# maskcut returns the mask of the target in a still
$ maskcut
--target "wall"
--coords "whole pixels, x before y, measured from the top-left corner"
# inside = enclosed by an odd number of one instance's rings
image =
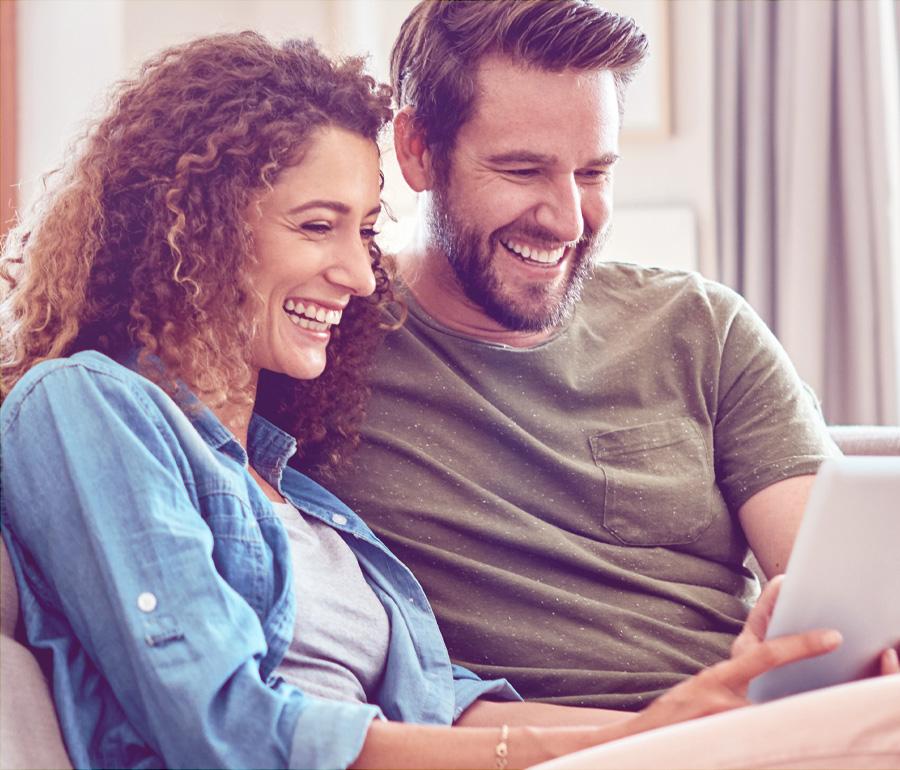
[[[28,202],[34,193],[39,175],[59,160],[76,126],[102,104],[102,94],[109,84],[129,71],[154,50],[201,34],[252,27],[272,37],[313,36],[332,52],[371,52],[375,73],[386,80],[389,44],[415,0],[150,0],[17,0],[19,19],[18,80],[20,88],[19,141],[20,202]],[[617,169],[617,205],[623,215],[610,247],[631,231],[654,232],[655,228],[640,225],[657,211],[660,225],[674,221],[681,240],[697,250],[700,270],[715,278],[714,211],[712,180],[712,0],[662,0],[667,8],[669,39],[651,40],[653,55],[665,58],[671,80],[671,134],[644,139],[624,132],[620,148],[623,158]],[[385,149],[386,200],[401,215],[411,211],[415,201],[398,175],[390,149]],[[403,240],[403,226],[384,228],[391,247]],[[630,0],[614,0],[617,11]]]
[[[13,2],[0,3],[0,237],[5,236],[15,215],[16,209],[17,155],[17,127],[15,117],[17,113],[17,90],[15,78],[16,26],[16,7]]]
[[[715,227],[715,208],[713,178],[713,0],[675,0],[668,3],[670,21],[671,135],[660,138],[629,138],[628,133],[623,133],[620,150],[623,157],[616,170],[616,207],[650,206],[682,207],[695,215],[700,272],[712,278],[716,278]]]
[[[80,124],[97,105],[101,92],[121,70],[123,58],[123,5],[121,0],[80,0],[76,2],[61,0],[19,0],[16,4],[18,14],[17,23],[18,141],[19,207],[30,201],[37,187],[39,176],[57,164]]]

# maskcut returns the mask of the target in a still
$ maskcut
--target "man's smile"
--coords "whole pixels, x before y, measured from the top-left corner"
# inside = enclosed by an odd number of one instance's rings
[[[512,252],[522,260],[532,264],[538,264],[550,266],[554,266],[561,261],[565,253],[566,249],[565,245],[559,247],[554,249],[542,249],[518,243],[510,239],[501,240],[501,243],[507,250]]]

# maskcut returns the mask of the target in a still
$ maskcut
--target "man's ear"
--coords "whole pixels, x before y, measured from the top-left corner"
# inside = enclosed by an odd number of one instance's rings
[[[409,186],[416,192],[422,192],[432,188],[434,177],[431,161],[431,154],[426,145],[424,133],[415,119],[414,107],[406,106],[397,113],[393,120],[395,153],[403,176]]]

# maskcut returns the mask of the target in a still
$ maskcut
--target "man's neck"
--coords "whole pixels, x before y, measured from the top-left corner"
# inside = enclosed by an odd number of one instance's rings
[[[473,302],[464,294],[445,256],[441,253],[426,247],[420,239],[415,239],[396,256],[402,280],[422,309],[437,322],[454,331],[486,342],[520,348],[533,347],[548,338],[555,330],[535,332],[525,331],[511,331],[487,316],[482,308]]]

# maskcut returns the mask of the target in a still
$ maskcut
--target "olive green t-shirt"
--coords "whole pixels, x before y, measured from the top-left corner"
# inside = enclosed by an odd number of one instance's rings
[[[380,351],[373,395],[353,472],[325,485],[356,510],[422,583],[433,607],[453,660],[486,678],[507,677],[525,698],[574,705],[637,710],[676,682],[725,657],[758,591],[758,582],[744,563],[749,550],[735,514],[748,497],[780,479],[815,472],[824,457],[837,453],[809,395],[783,351],[761,320],[735,292],[694,274],[603,263],[587,283],[574,316],[550,338],[528,350],[487,343],[451,331],[432,320],[409,298],[409,318]]]

